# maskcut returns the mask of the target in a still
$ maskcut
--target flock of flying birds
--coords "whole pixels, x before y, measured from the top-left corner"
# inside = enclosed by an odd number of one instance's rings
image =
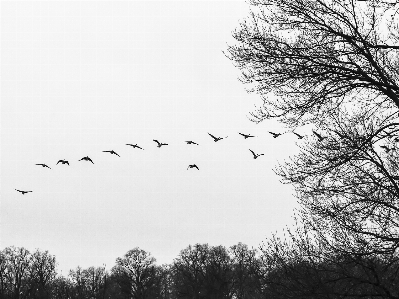
[[[229,136],[223,137],[217,137],[209,133],[208,134],[212,137],[215,143],[217,142],[228,137]],[[161,148],[162,146],[169,145],[166,143],[162,143],[154,139],[153,141],[156,143],[158,148]],[[256,154],[253,150],[249,149],[252,154],[254,159],[256,159],[265,154]],[[89,162],[94,163],[90,157],[86,156],[77,161],[85,161]],[[313,131],[313,132],[320,142],[326,137],[322,137],[318,132]],[[118,153],[113,150],[106,150],[102,151],[120,157]],[[60,163],[70,165],[68,160],[61,159],[55,164],[57,165]],[[269,132],[275,139],[285,133],[279,133]],[[255,136],[249,134],[237,133],[244,137],[244,139],[250,138]],[[195,164],[189,164],[187,169],[195,168],[199,171],[199,167]],[[138,149],[144,150],[143,148],[136,144],[125,144]],[[47,164],[39,163],[34,165],[36,165],[51,169]],[[27,191],[14,189],[24,195],[28,193],[34,191]],[[199,144],[193,141],[189,140],[184,142],[188,143],[186,144],[199,145]],[[300,140],[305,137],[295,132],[293,132]]]

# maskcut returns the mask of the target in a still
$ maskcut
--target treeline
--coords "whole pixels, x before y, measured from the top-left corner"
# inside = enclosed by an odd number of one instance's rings
[[[138,248],[131,249],[122,257],[117,258],[115,264],[109,271],[103,267],[75,268],[65,277],[56,273],[56,258],[47,251],[36,250],[33,254],[24,248],[8,247],[1,251],[0,276],[0,296],[5,299],[30,298],[84,299],[125,298],[213,298],[217,299],[228,298],[354,298],[399,298],[399,280],[398,275],[399,263],[397,259],[384,260],[376,258],[337,254],[331,257],[317,260],[317,256],[314,251],[310,254],[309,248],[297,251],[302,242],[297,242],[292,247],[273,239],[266,245],[261,246],[260,250],[252,249],[241,243],[227,248],[223,246],[210,246],[206,244],[191,245],[184,249],[170,265],[157,265],[155,259],[150,253]]]

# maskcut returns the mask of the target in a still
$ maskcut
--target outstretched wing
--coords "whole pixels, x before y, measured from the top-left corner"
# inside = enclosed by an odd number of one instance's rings
[[[253,154],[254,158],[256,158],[256,154],[253,152],[255,151],[253,151],[250,149],[249,149],[252,154]]]
[[[212,138],[216,140],[218,138],[216,137],[208,132],[208,133]]]

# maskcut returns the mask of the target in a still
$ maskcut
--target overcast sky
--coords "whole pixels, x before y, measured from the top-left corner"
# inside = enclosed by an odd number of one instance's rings
[[[55,255],[63,274],[72,268],[107,265],[110,269],[117,258],[136,246],[152,253],[159,264],[172,262],[181,250],[196,243],[231,246],[240,242],[256,247],[275,231],[280,231],[291,222],[296,201],[291,187],[280,183],[272,168],[295,152],[297,139],[294,134],[286,134],[274,139],[268,131],[283,132],[283,128],[273,122],[253,123],[246,117],[260,102],[258,95],[246,93],[244,84],[238,81],[239,72],[221,51],[234,42],[231,33],[249,12],[249,6],[243,1],[48,1],[11,2],[1,1],[1,248],[12,245],[25,247],[31,251],[38,247]],[[227,139],[215,143],[207,132]],[[257,137],[245,140],[237,132],[249,133]],[[254,160],[249,150],[266,154]],[[126,143],[138,143],[144,150],[130,148]],[[71,166],[56,164],[59,159],[67,159]],[[157,149],[154,139],[169,144]],[[94,162],[78,161],[87,154]],[[34,191],[24,196],[14,189]],[[114,149],[120,157],[101,151]],[[200,145],[187,145],[184,140],[193,140]],[[196,164],[200,169],[187,169],[188,164]],[[46,163],[51,169],[43,168],[35,163]]]

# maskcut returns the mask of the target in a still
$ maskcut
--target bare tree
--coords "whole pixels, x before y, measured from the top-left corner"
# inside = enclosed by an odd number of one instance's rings
[[[343,298],[390,298],[395,299],[399,298],[399,278],[398,274],[399,258],[392,255],[384,255],[383,259],[377,256],[355,255],[341,251],[337,251],[324,239],[319,239],[312,229],[298,223],[294,230],[287,229],[283,238],[273,236],[260,246],[261,251],[262,269],[264,273],[262,282],[263,286],[263,293],[266,298],[324,298],[328,299]],[[345,235],[335,237],[345,238]]]
[[[6,247],[3,251],[3,256],[5,259],[5,264],[4,273],[8,295],[12,298],[15,299],[23,298],[27,293],[29,289],[29,278],[30,258],[30,254],[28,250],[22,247],[16,247],[12,246],[10,247]]]
[[[33,298],[42,298],[40,299],[50,298],[51,294],[51,286],[52,282],[55,278],[56,274],[55,267],[56,269],[56,263],[55,256],[49,254],[48,251],[43,252],[36,250],[30,257],[30,275],[29,279],[30,285],[30,297]]]
[[[235,297],[240,299],[261,298],[262,296],[262,279],[261,265],[260,260],[258,256],[258,251],[255,249],[249,249],[248,246],[242,243],[238,243],[238,244],[230,247],[229,252],[230,253],[233,271],[233,293]]]
[[[158,270],[155,264],[156,260],[150,253],[136,247],[125,254],[123,258],[116,258],[116,264],[112,269],[112,274],[116,279],[121,289],[122,293],[127,294],[133,298],[141,299],[152,298],[159,298],[159,286],[160,288]]]
[[[239,44],[228,47],[228,56],[242,72],[242,82],[253,85],[248,90],[257,92],[263,97],[264,105],[258,112],[253,114],[255,121],[276,117],[282,122],[293,127],[309,122],[317,124],[322,123],[324,115],[343,106],[362,106],[378,112],[383,108],[399,108],[398,65],[399,38],[397,17],[397,2],[374,0],[361,3],[355,0],[249,0],[253,7],[250,18],[246,19],[233,34]]]

